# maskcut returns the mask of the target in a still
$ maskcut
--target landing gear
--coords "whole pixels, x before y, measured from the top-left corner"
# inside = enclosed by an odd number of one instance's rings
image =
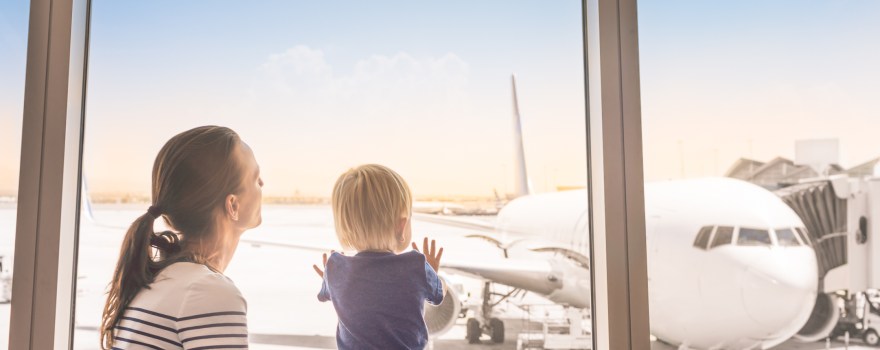
[[[467,321],[466,338],[469,344],[476,344],[480,342],[480,338],[482,334],[482,330],[479,322],[474,318],[469,318]]]
[[[504,343],[505,331],[503,321],[497,318],[491,318],[489,324],[491,332],[491,341],[494,343]]]
[[[500,319],[492,315],[493,308],[508,298],[521,292],[521,289],[515,289],[505,294],[493,293],[491,289],[491,283],[486,282],[483,289],[483,294],[482,303],[479,308],[479,312],[474,312],[476,317],[468,319],[467,323],[466,338],[470,344],[475,344],[480,342],[480,337],[484,334],[489,335],[492,343],[500,344],[504,342],[505,338],[505,333],[504,322]],[[493,297],[498,297],[493,303]]]

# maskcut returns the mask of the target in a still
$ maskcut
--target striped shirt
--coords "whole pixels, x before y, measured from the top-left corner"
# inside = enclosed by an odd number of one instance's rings
[[[172,264],[161,271],[152,284],[138,293],[127,308],[116,328],[113,349],[184,349],[189,350],[212,349],[247,349],[248,338],[246,315],[246,301],[230,279],[220,273],[214,272],[200,264],[181,262]]]

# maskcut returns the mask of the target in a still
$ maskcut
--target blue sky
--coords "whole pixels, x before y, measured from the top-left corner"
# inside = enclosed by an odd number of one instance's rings
[[[88,134],[97,141],[86,143],[90,183],[92,189],[137,187],[146,181],[153,154],[170,135],[197,124],[216,123],[234,127],[255,150],[267,177],[267,192],[279,195],[302,194],[325,195],[338,173],[359,163],[378,162],[394,167],[410,180],[418,195],[464,194],[491,195],[494,188],[503,194],[512,178],[510,73],[518,73],[526,129],[535,129],[528,148],[536,182],[544,186],[584,183],[585,171],[584,151],[567,151],[584,144],[582,50],[579,4],[571,0],[545,5],[534,2],[449,2],[431,5],[402,2],[330,4],[309,2],[210,2],[154,2],[133,4],[98,0],[94,5],[88,106]],[[119,130],[132,126],[139,130],[150,130],[151,138],[134,139]],[[137,150],[138,158],[124,157],[133,152],[112,146],[121,142]],[[110,168],[122,165],[132,173],[123,176]]]
[[[493,188],[505,193],[511,187],[510,74],[517,73],[530,175],[535,186],[542,191],[561,185],[582,185],[585,179],[583,73],[579,1],[450,1],[439,3],[408,2],[172,1],[126,2],[98,0],[94,1],[87,119],[86,168],[93,191],[146,193],[153,156],[168,137],[187,128],[208,123],[232,126],[252,145],[266,173],[268,194],[326,194],[339,171],[362,162],[381,162],[399,170],[422,195],[464,194],[491,195]],[[878,100],[880,73],[880,4],[876,1],[688,1],[640,1],[639,6],[640,46],[646,176],[648,180],[719,175],[738,157],[747,156],[765,160],[778,155],[793,157],[795,139],[840,137],[843,164],[849,166],[880,154]],[[0,3],[0,150],[0,193],[12,190],[16,179],[25,48],[27,4],[22,0]]]

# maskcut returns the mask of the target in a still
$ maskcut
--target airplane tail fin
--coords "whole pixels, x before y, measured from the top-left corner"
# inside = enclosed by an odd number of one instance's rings
[[[531,191],[531,185],[528,178],[524,152],[524,147],[522,133],[521,118],[518,103],[515,75],[512,75],[513,113],[513,117],[515,160],[515,187],[514,196],[519,197],[529,195]]]
[[[89,195],[87,178],[84,174],[82,178],[80,200],[81,198],[81,206],[80,210],[84,217],[90,221],[95,223],[95,219],[91,204],[91,199]]]

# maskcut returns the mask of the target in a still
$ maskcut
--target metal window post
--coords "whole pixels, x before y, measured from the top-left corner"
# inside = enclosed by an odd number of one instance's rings
[[[650,349],[648,307],[648,296],[641,125],[636,0],[585,0],[584,26],[587,70],[589,176],[592,243],[593,328],[594,350]]]
[[[88,0],[33,0],[31,4],[28,43],[21,160],[11,314],[10,349],[40,349],[51,350],[69,348],[71,341],[76,255],[76,235],[78,228],[78,214],[83,123],[83,110],[88,10]]]

